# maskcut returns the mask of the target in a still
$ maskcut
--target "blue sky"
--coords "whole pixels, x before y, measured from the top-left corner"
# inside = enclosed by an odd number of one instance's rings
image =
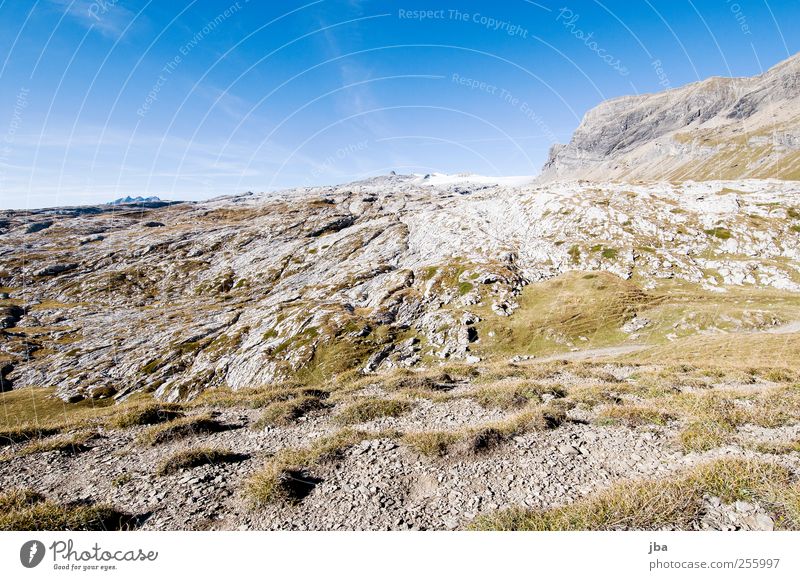
[[[0,0],[0,208],[19,208],[103,202],[126,195],[155,195],[172,199],[200,199],[237,192],[344,182],[395,170],[399,172],[470,172],[493,175],[537,174],[552,143],[567,141],[585,112],[604,99],[626,94],[653,92],[716,75],[745,76],[757,74],[800,50],[800,3],[796,0],[595,0],[460,2],[339,0],[261,2],[241,0],[162,2],[151,0]]]

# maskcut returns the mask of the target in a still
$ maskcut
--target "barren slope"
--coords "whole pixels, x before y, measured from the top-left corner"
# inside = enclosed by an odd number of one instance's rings
[[[433,186],[416,176],[392,176],[338,187],[244,196],[146,209],[131,207],[6,213],[0,241],[0,282],[7,297],[0,302],[4,315],[0,343],[5,387],[54,387],[64,399],[115,395],[119,399],[142,390],[173,401],[192,396],[211,386],[253,387],[296,376],[322,382],[334,375],[494,356],[546,354],[619,344],[652,344],[699,332],[770,328],[799,318],[793,297],[799,288],[800,209],[794,184],[780,181],[713,182],[678,186],[591,184],[508,187],[469,183]],[[603,276],[583,276],[571,272],[603,272]]]

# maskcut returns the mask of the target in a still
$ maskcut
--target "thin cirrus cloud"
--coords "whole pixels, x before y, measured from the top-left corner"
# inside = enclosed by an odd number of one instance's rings
[[[117,41],[137,14],[127,8],[120,2],[112,0],[47,0],[57,10],[63,11],[68,18],[83,27],[95,30],[104,36]]]

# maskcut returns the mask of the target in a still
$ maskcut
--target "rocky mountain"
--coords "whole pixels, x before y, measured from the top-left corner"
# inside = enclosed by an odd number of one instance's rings
[[[155,196],[151,196],[145,197],[141,196],[133,197],[129,195],[124,197],[120,198],[108,203],[108,205],[140,204],[146,203],[159,202],[163,201],[159,197]]]
[[[694,180],[760,178],[800,179],[800,55],[795,55],[761,75],[751,78],[713,78],[661,93],[617,98],[602,103],[587,113],[568,144],[553,146],[541,177],[543,181],[565,179],[618,180]]]
[[[308,188],[146,208],[124,206],[5,212],[0,216],[0,286],[3,329],[0,334],[4,387],[50,386],[67,401],[114,392],[121,399],[141,390],[169,400],[187,399],[210,387],[245,388],[296,377],[317,378],[502,356],[529,356],[619,345],[633,346],[668,341],[693,333],[740,329],[766,329],[794,320],[793,307],[753,294],[743,303],[730,303],[730,291],[800,291],[800,211],[797,184],[777,180],[635,185],[605,184],[493,185],[484,178],[405,175],[382,177],[336,187]]]
[[[498,184],[479,176],[393,176],[342,185],[145,208],[122,205],[0,213],[0,501],[0,529],[464,529],[800,529],[796,506],[800,420],[800,292],[800,209],[798,184],[777,179],[674,184],[560,183],[536,186],[521,177]],[[720,491],[747,486],[747,502],[734,500]]]
[[[49,386],[67,401],[113,393],[120,400],[142,391],[171,401],[192,398],[210,387],[246,388],[292,379],[310,380],[459,361],[472,363],[501,356],[541,356],[601,348],[636,349],[697,334],[735,330],[765,330],[798,320],[791,296],[800,290],[800,210],[797,184],[789,180],[799,168],[800,57],[795,57],[752,79],[712,79],[660,94],[614,99],[589,112],[568,145],[555,149],[541,178],[491,178],[473,175],[389,175],[345,185],[223,197],[200,203],[166,202],[153,198],[125,198],[112,205],[0,213],[0,356],[2,387]],[[783,179],[742,179],[775,175]]]
[[[800,368],[800,182],[795,181],[796,59],[752,80],[713,80],[661,95],[615,100],[589,113],[570,144],[554,152],[543,179],[457,175],[390,175],[338,186],[223,197],[203,202],[125,201],[121,204],[0,212],[0,506],[0,529],[230,529],[745,530],[800,529]]]

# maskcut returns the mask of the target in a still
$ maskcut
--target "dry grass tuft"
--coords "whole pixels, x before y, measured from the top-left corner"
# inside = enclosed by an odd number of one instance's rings
[[[549,395],[553,397],[563,397],[565,393],[564,389],[556,385],[548,385],[522,380],[514,380],[505,382],[501,382],[479,388],[466,395],[474,399],[484,408],[511,409],[517,409],[522,408],[533,402],[540,403],[543,399],[543,395]]]
[[[13,489],[0,493],[0,513],[4,513],[19,510],[25,509],[45,500],[43,495],[30,489],[24,488],[20,489]]]
[[[729,439],[732,431],[721,423],[711,422],[695,421],[690,423],[679,432],[678,440],[685,451],[690,452],[704,452],[724,445]]]
[[[515,436],[534,431],[543,431],[558,428],[566,419],[566,413],[562,407],[554,401],[549,404],[534,406],[522,411],[508,419],[493,424],[488,427],[498,430],[506,439]]]
[[[0,531],[95,531],[129,529],[132,525],[132,517],[107,505],[98,505],[58,504],[29,489],[13,489],[0,494]]]
[[[591,379],[605,383],[621,383],[620,379],[607,368],[610,364],[606,363],[596,363],[584,361],[575,362],[567,366],[565,370],[578,377],[584,379]]]
[[[45,427],[37,425],[23,425],[18,427],[0,429],[0,446],[29,441],[43,438],[60,433],[60,428],[52,427]]]
[[[385,399],[375,399],[371,398],[357,401],[346,407],[335,416],[334,420],[338,423],[344,425],[353,425],[363,423],[377,419],[387,417],[398,417],[408,412],[412,406],[409,402]]]
[[[310,411],[321,408],[323,405],[319,398],[311,396],[302,396],[298,398],[285,401],[278,401],[268,405],[258,420],[254,423],[253,427],[257,429],[262,429],[267,426],[286,426],[291,425],[299,418],[303,416]]]
[[[110,418],[107,423],[110,428],[127,428],[142,425],[153,425],[173,420],[182,416],[180,405],[164,403],[148,402],[124,410]]]
[[[437,431],[409,433],[402,437],[402,442],[417,452],[427,456],[440,457],[451,454],[468,456],[489,451],[501,445],[512,437],[533,431],[541,431],[557,428],[566,418],[565,411],[552,403],[547,405],[539,405],[531,406],[507,419],[477,427],[473,427],[452,431]]]
[[[234,390],[227,388],[219,388],[207,389],[189,403],[190,407],[214,408],[225,407],[256,408],[262,408],[276,402],[288,400],[304,393],[304,384],[298,381],[288,381],[266,387]]]
[[[72,455],[80,453],[89,449],[88,444],[91,440],[95,438],[96,434],[92,432],[80,432],[64,436],[59,436],[52,439],[32,441],[17,451],[16,456],[19,457],[40,453],[51,452],[59,452],[65,454]]]
[[[269,463],[261,470],[255,473],[247,482],[246,492],[255,508],[271,503],[280,502],[291,504],[296,504],[303,500],[313,489],[319,481],[304,468],[281,465],[276,463]]]
[[[791,383],[798,380],[798,374],[794,371],[789,369],[777,367],[770,367],[766,368],[752,369],[752,374],[764,379],[764,380],[776,383]]]
[[[213,433],[224,430],[225,427],[221,424],[209,414],[201,414],[203,415],[190,416],[174,420],[164,424],[153,425],[143,432],[139,438],[139,442],[146,445],[154,446],[160,444],[185,438],[194,435]]]
[[[459,440],[459,434],[443,431],[432,431],[426,432],[408,433],[403,436],[402,442],[418,453],[431,457],[441,457],[447,455],[450,447]]]
[[[505,362],[488,363],[479,369],[479,375],[473,380],[474,384],[489,384],[508,379],[517,379],[535,381],[541,381],[555,378],[566,371],[571,363],[567,361],[554,361],[545,363],[532,363],[520,364]]]
[[[462,442],[462,451],[471,454],[478,454],[488,452],[498,447],[507,441],[507,436],[504,432],[497,428],[493,427],[484,427],[476,430],[469,434]]]
[[[792,453],[800,453],[800,439],[788,442],[776,442],[760,443],[755,446],[756,450],[762,453],[773,454],[778,455]]]
[[[605,407],[598,415],[597,419],[598,423],[607,425],[612,424],[622,424],[631,427],[637,427],[645,425],[665,425],[671,420],[675,418],[670,414],[651,407],[628,405]]]
[[[660,401],[660,407],[672,409],[683,415],[687,422],[679,436],[679,441],[687,451],[706,451],[729,442],[738,427],[748,424],[772,428],[792,423],[800,420],[800,387],[792,385],[771,388],[761,393],[751,395],[729,391],[708,391],[696,393],[682,393]]]
[[[456,382],[449,373],[437,370],[429,371],[419,371],[403,370],[398,371],[381,381],[382,387],[389,391],[407,390],[416,391],[446,391],[452,389]]]
[[[340,456],[343,451],[367,439],[397,438],[402,436],[397,432],[383,433],[371,433],[349,429],[344,429],[334,434],[318,439],[309,447],[298,449],[285,449],[280,451],[266,463],[264,467],[249,478],[245,485],[244,492],[253,507],[258,508],[274,502],[298,503],[307,495],[319,481],[310,473],[313,468],[323,462],[332,460]]]
[[[581,385],[568,388],[567,400],[572,403],[580,407],[587,409],[591,409],[600,405],[620,404],[623,400],[620,396],[619,389],[612,389],[606,386],[600,385]]]

